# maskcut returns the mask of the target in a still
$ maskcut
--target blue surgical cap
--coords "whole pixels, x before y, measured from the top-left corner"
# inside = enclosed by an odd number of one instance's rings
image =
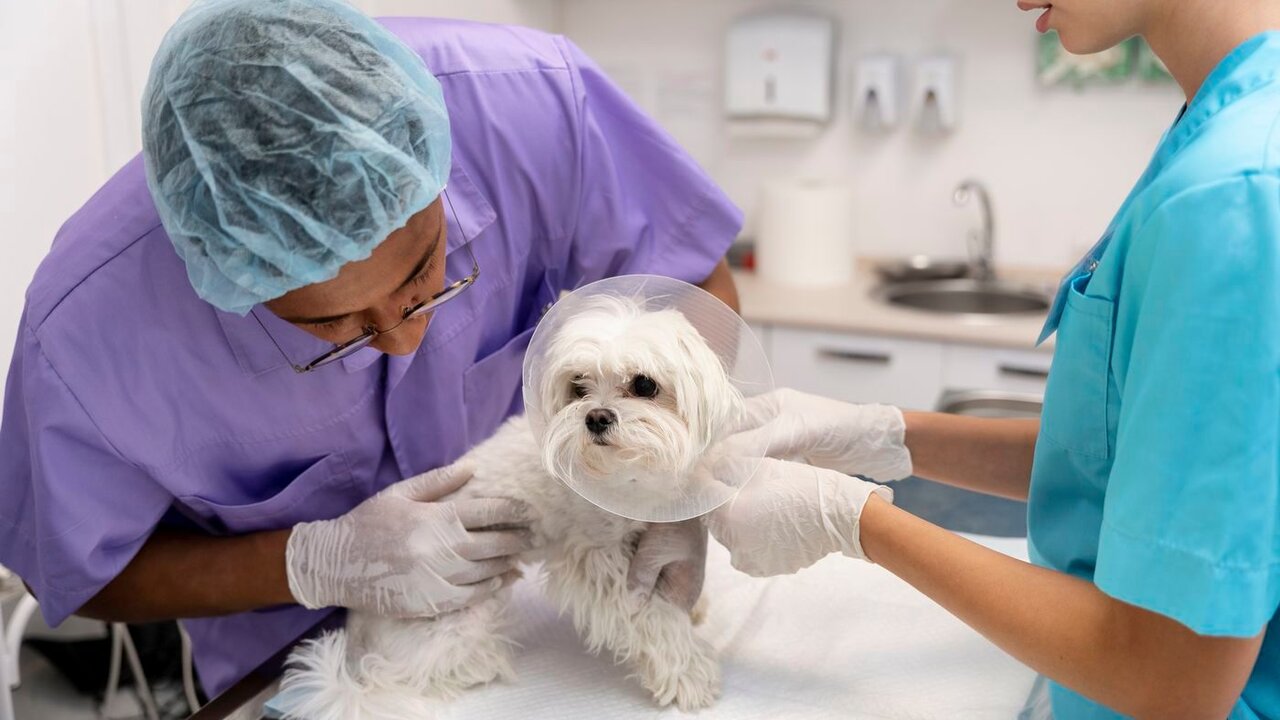
[[[440,85],[416,54],[379,24],[339,0],[197,0],[166,35],[154,60],[143,100],[143,142],[148,184],[162,222],[185,265],[196,294],[218,308],[243,315],[254,306],[300,287],[334,278],[344,264],[366,258],[388,235],[440,196],[450,170],[451,136]]]

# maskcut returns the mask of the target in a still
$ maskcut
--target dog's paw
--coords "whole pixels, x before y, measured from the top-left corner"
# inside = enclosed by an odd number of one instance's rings
[[[691,652],[678,654],[666,653],[659,656],[651,656],[644,659],[640,679],[643,686],[652,693],[655,700],[661,706],[676,705],[681,711],[690,712],[711,706],[719,696],[721,676],[720,664],[710,646],[700,639],[695,638],[695,645],[687,649]]]

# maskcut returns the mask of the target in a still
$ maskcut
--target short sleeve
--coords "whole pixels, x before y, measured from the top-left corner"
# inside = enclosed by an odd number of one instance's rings
[[[91,598],[127,565],[171,504],[170,494],[117,454],[47,360],[24,315],[5,390],[3,415],[0,421],[0,563],[15,571],[35,592],[46,621],[57,625]]]
[[[1134,235],[1125,262],[1117,309],[1113,363],[1120,399],[1114,461],[1106,492],[1095,582],[1108,595],[1174,619],[1200,634],[1254,637],[1274,615],[1280,600],[1280,361],[1280,190],[1275,179],[1257,174],[1187,191],[1164,202]]]
[[[742,213],[679,145],[628,99],[582,51],[564,39],[576,106],[577,186],[577,209],[570,226],[570,259],[565,285],[573,287],[617,274],[651,273],[697,283],[706,279],[737,236],[742,226]]]

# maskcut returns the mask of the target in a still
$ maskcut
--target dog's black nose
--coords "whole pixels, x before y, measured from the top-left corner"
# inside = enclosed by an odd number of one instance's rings
[[[613,411],[605,409],[593,409],[586,414],[585,423],[590,432],[598,436],[603,435],[616,420],[616,416]]]

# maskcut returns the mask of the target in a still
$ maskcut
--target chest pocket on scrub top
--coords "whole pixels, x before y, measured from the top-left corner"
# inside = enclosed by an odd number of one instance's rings
[[[1109,373],[1114,323],[1114,303],[1109,300],[1084,294],[1093,273],[1088,273],[1073,278],[1066,293],[1065,306],[1057,331],[1055,350],[1044,399],[1041,433],[1051,441],[1068,450],[1103,459],[1110,457],[1108,403],[1110,390]]]
[[[183,513],[205,530],[217,534],[231,534],[289,527],[299,522],[335,517],[350,509],[360,500],[353,486],[353,474],[343,453],[334,453],[321,458],[297,474],[275,494],[260,501],[237,504],[228,497],[218,500],[196,495],[184,495],[177,498]]]
[[[464,396],[468,437],[468,445],[474,445],[487,439],[509,415],[522,411],[521,389],[523,360],[534,330],[530,328],[512,338],[500,348],[477,362],[464,372]]]
[[[558,298],[561,292],[549,273],[536,280],[533,291],[521,303],[519,298],[506,297],[506,302],[519,307],[516,313],[516,326],[526,328],[493,351],[475,362],[464,372],[463,387],[468,447],[488,439],[509,416],[523,412],[521,388],[524,356],[537,324]]]

